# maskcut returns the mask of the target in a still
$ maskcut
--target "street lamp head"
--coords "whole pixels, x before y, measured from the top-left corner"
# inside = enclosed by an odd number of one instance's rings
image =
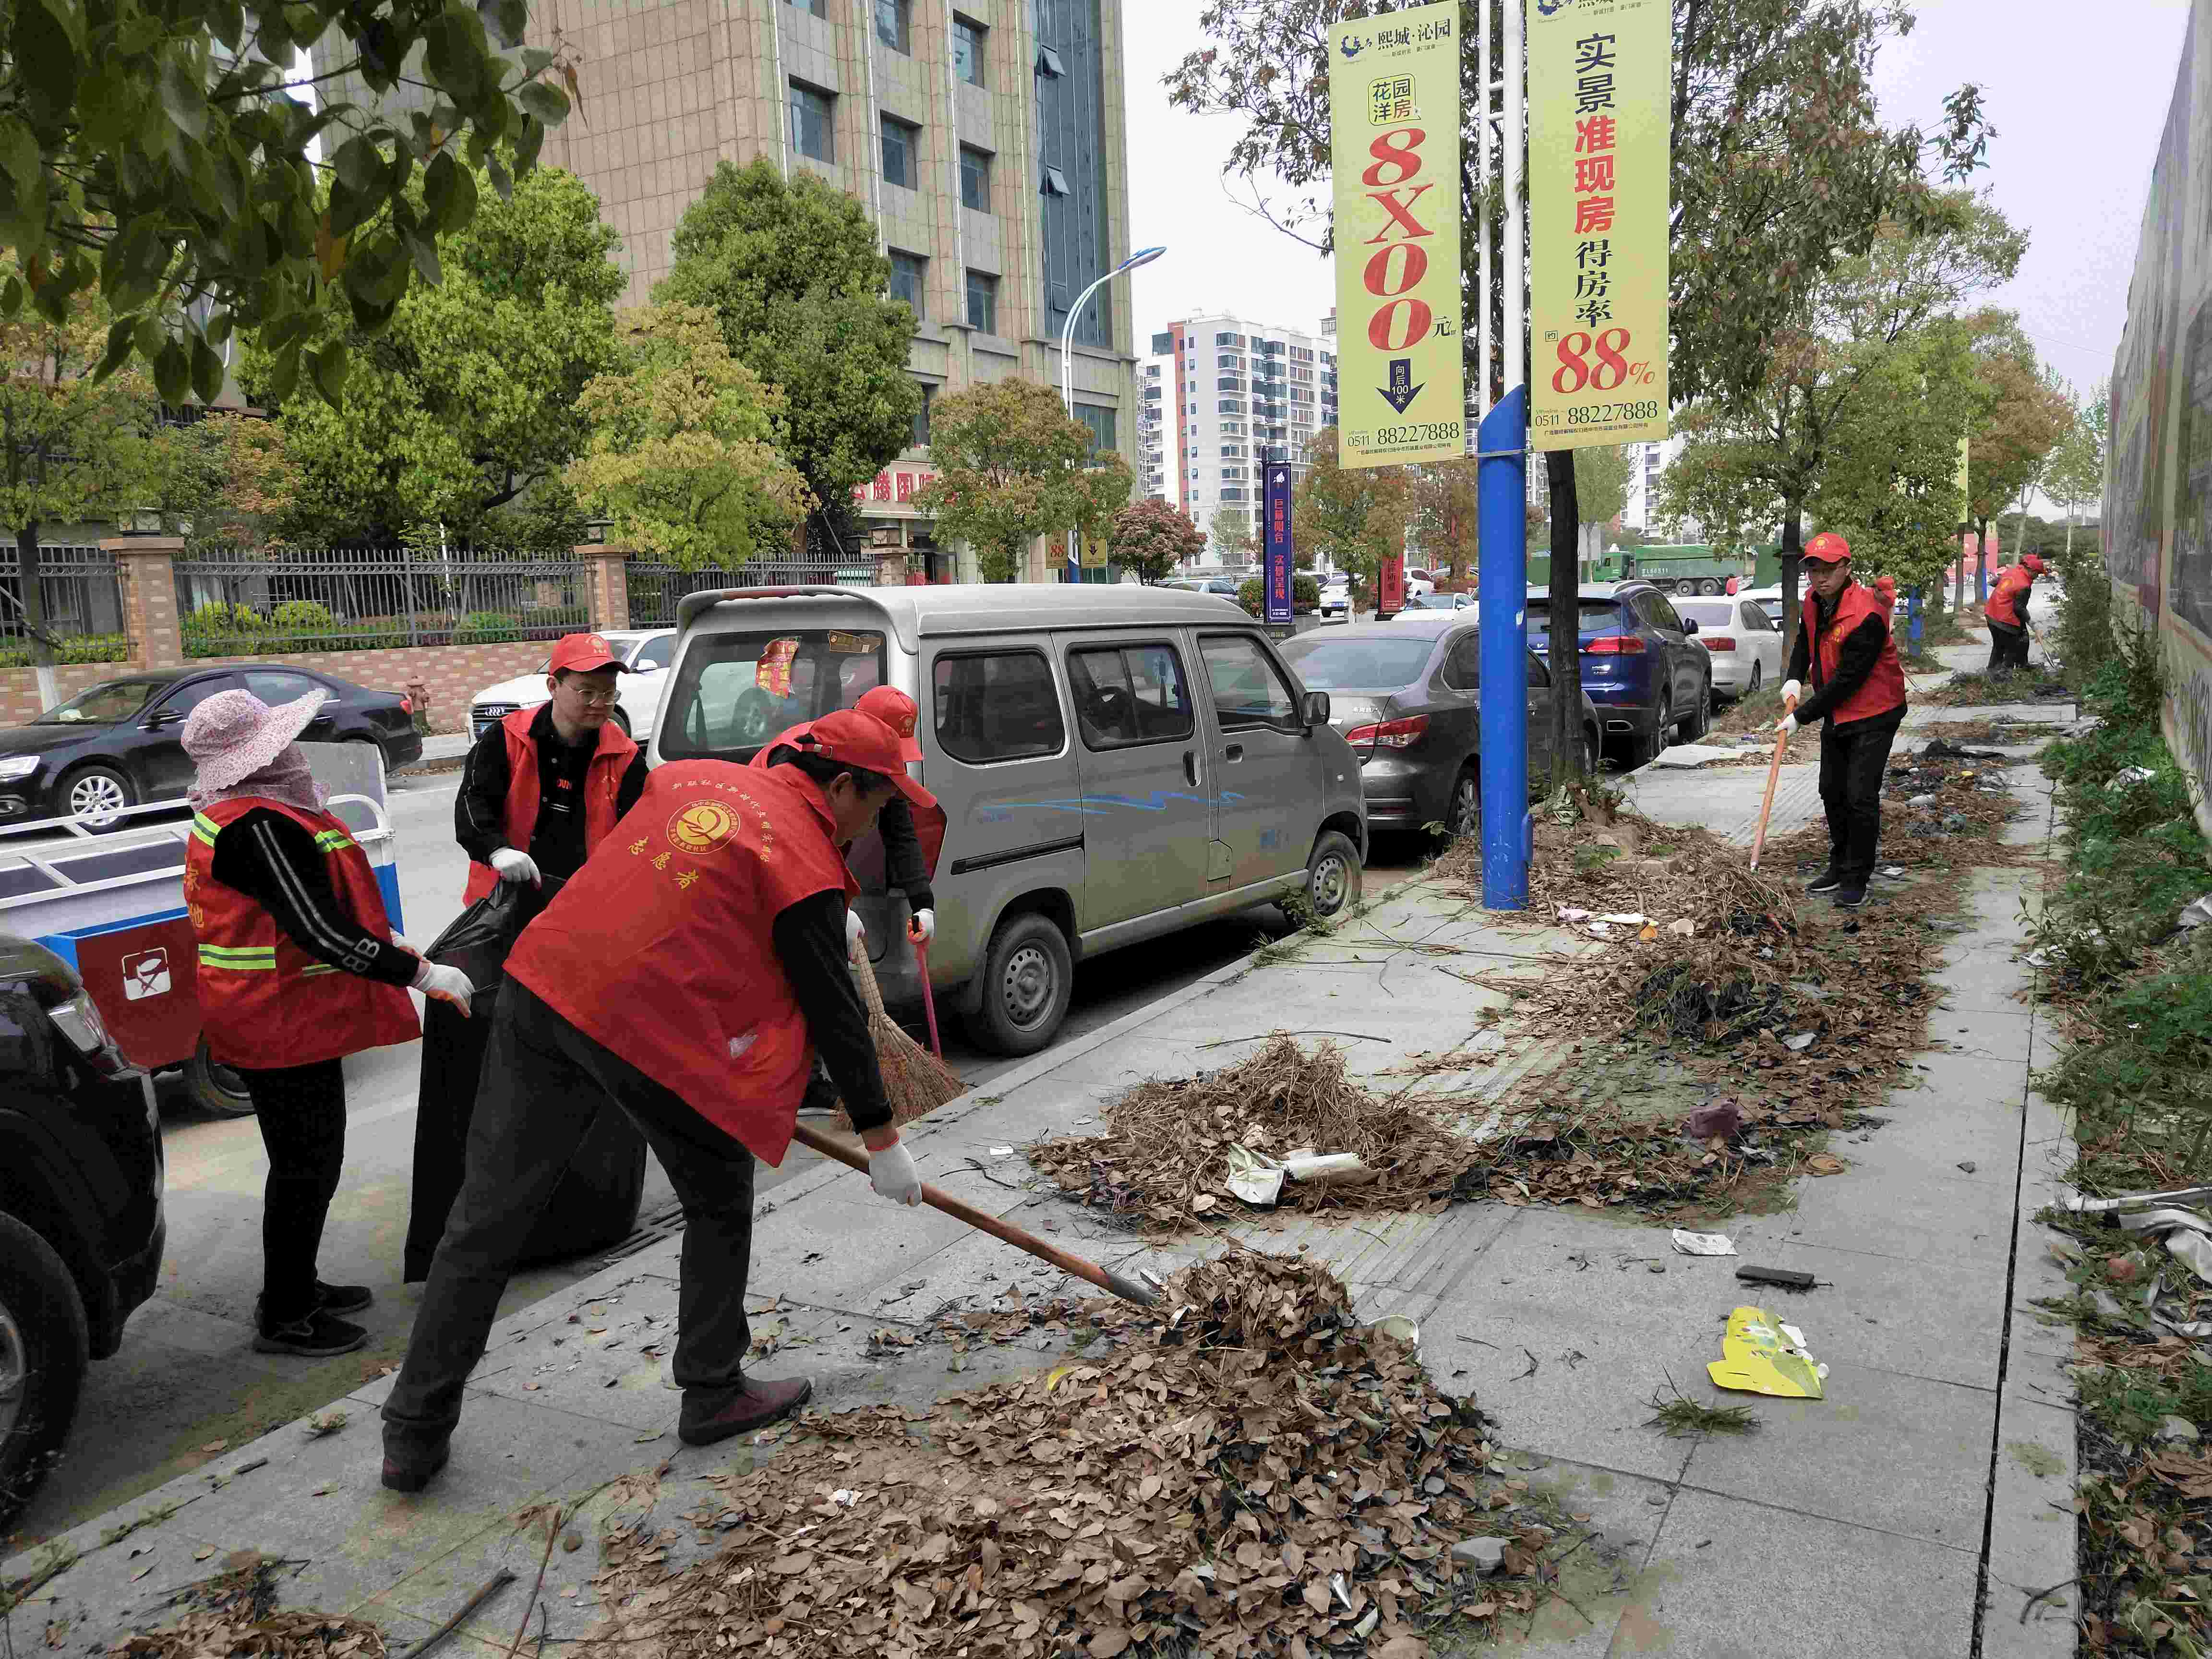
[[[1167,251],[1164,246],[1157,246],[1139,250],[1133,253],[1116,268],[1117,272],[1128,270],[1152,262],[1160,257]]]

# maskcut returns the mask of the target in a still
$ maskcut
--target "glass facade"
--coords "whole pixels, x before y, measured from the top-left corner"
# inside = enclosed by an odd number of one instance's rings
[[[993,158],[991,153],[963,144],[960,149],[961,197],[963,207],[980,212],[991,212],[991,178]]]
[[[921,130],[919,126],[886,115],[882,118],[881,152],[884,182],[912,189],[916,187],[920,158]]]
[[[793,145],[801,154],[826,163],[835,162],[834,123],[833,118],[834,99],[828,94],[795,81],[790,83],[790,118]]]
[[[985,47],[988,31],[984,25],[955,15],[952,40],[955,72],[960,81],[979,87],[985,86]]]
[[[1106,191],[1103,31],[1099,0],[1030,0],[1038,52],[1033,72],[1040,147],[1040,204],[1046,303],[1045,333],[1059,337],[1078,296],[1109,268]],[[1091,296],[1077,324],[1073,338],[1084,345],[1105,348],[1112,342],[1114,291],[1109,284]]]

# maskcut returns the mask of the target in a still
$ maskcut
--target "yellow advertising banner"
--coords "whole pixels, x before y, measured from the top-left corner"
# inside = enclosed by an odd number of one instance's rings
[[[1669,0],[1533,0],[1528,9],[1528,184],[1530,222],[1531,439],[1540,450],[1661,441],[1668,432],[1668,330],[1672,8]]]
[[[1474,43],[1461,39],[1462,6],[1449,0],[1334,25],[1330,31],[1330,79],[1338,337],[1339,458],[1342,466],[1374,466],[1458,458],[1465,453],[1464,379],[1462,356],[1460,58]]]

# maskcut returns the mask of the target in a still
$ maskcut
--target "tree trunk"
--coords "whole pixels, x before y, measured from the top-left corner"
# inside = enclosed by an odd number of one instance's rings
[[[1571,450],[1545,451],[1551,522],[1549,668],[1551,675],[1553,720],[1551,781],[1553,790],[1568,787],[1582,778],[1579,740],[1581,693],[1578,635],[1579,514]]]
[[[1782,527],[1781,555],[1782,627],[1786,651],[1793,650],[1799,627],[1799,591],[1802,548],[1802,507],[1793,505],[1787,508]]]
[[[2073,543],[2076,514],[2075,509],[2075,504],[2069,499],[2067,504],[2067,531],[2065,544],[2065,553],[2070,567],[2070,557]]]
[[[17,532],[18,580],[29,659],[35,669],[41,712],[52,708],[59,701],[54,667],[55,658],[50,635],[46,633],[43,599],[39,521],[28,520]]]

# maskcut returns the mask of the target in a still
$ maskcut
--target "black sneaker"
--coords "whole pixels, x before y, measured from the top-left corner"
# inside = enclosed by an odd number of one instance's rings
[[[1809,894],[1821,895],[1837,891],[1843,884],[1843,878],[1832,866],[1808,884],[1807,890]]]
[[[450,1442],[442,1440],[427,1447],[397,1447],[387,1442],[381,1466],[381,1485],[392,1491],[410,1493],[422,1492],[447,1466],[450,1456]]]
[[[370,1334],[362,1327],[337,1318],[319,1308],[301,1319],[281,1324],[262,1322],[252,1346],[256,1352],[321,1358],[343,1354],[367,1346]]]
[[[318,1279],[316,1283],[317,1306],[323,1312],[341,1315],[363,1310],[373,1304],[374,1295],[369,1287],[362,1285],[329,1285]]]
[[[1867,901],[1866,889],[1863,886],[1840,888],[1836,891],[1832,902],[1834,908],[1853,910],[1863,908]]]

